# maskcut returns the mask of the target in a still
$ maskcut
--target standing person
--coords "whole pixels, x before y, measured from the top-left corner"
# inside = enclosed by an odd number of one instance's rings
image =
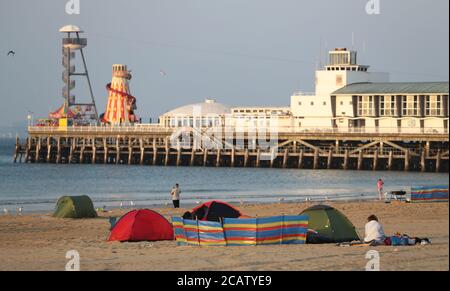
[[[386,238],[383,227],[378,221],[378,218],[374,215],[372,215],[367,218],[368,222],[365,226],[365,235],[364,242],[373,245],[382,245],[386,244],[384,242]]]
[[[181,191],[178,183],[172,188],[171,193],[172,199],[174,207],[175,208],[180,208],[180,195]]]
[[[377,183],[377,188],[379,196],[379,200],[381,201],[383,196],[383,192],[384,182],[382,179],[379,179]]]

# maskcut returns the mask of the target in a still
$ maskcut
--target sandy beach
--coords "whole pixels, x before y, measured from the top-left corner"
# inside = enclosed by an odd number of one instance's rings
[[[340,247],[333,245],[310,245],[239,247],[178,247],[175,242],[106,243],[109,232],[108,216],[119,216],[128,210],[116,210],[112,213],[101,213],[99,218],[86,220],[56,219],[47,214],[36,214],[0,216],[0,270],[65,270],[67,250],[76,250],[80,253],[81,263],[81,270],[95,270],[222,271],[254,271],[285,270],[289,271],[312,270],[352,270],[363,271],[367,263],[365,255],[371,248],[361,247]],[[449,271],[449,203],[425,204],[402,204],[398,203],[386,204],[378,202],[337,202],[328,204],[343,212],[356,226],[358,232],[362,237],[366,216],[375,213],[383,224],[387,235],[399,232],[418,237],[429,237],[432,241],[431,245],[422,246],[400,247],[385,246],[375,248],[380,254],[381,270],[392,271],[415,270],[419,271],[430,270]],[[306,203],[239,205],[239,209],[244,213],[252,216],[295,215],[311,205]],[[181,215],[186,209],[173,210],[167,207],[153,209],[168,217]]]

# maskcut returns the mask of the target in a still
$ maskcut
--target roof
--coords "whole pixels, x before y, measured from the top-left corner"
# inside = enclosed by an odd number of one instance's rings
[[[401,93],[406,94],[424,94],[445,93],[449,94],[449,82],[412,82],[408,83],[357,83],[348,85],[332,93],[332,95],[342,95],[365,94],[397,94]]]
[[[73,25],[67,25],[63,27],[59,30],[59,32],[66,33],[71,32],[76,33],[76,32],[80,33],[84,32],[77,26]]]
[[[222,115],[231,113],[230,107],[219,103],[216,103],[215,100],[208,99],[201,103],[192,104],[180,107],[168,112],[163,115],[164,117],[171,116],[194,116],[200,115],[198,116],[215,115]]]

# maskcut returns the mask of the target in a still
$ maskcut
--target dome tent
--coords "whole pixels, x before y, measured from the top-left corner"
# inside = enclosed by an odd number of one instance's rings
[[[60,218],[94,218],[98,216],[94,208],[92,200],[87,196],[64,196],[59,198],[57,202],[53,217]]]
[[[183,216],[184,219],[197,219],[203,221],[215,221],[219,222],[222,218],[238,218],[242,216],[240,211],[229,204],[221,201],[210,201],[199,206],[195,208],[190,212],[186,212]]]
[[[140,209],[138,210],[134,210],[129,212],[120,218],[111,231],[108,241],[132,242],[147,241],[151,241],[174,240],[173,226],[163,216],[156,212],[148,209]]]
[[[318,244],[335,243],[355,241],[359,241],[360,239],[355,229],[355,227],[346,216],[334,208],[326,205],[317,205],[307,209],[300,214],[309,216],[309,228],[317,232],[313,234],[308,234],[307,243]]]

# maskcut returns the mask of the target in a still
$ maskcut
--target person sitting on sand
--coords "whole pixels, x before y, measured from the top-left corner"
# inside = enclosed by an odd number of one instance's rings
[[[368,244],[375,245],[384,245],[384,242],[386,238],[383,227],[379,222],[377,217],[374,215],[372,215],[368,217],[368,222],[365,226],[365,235],[364,242]]]

